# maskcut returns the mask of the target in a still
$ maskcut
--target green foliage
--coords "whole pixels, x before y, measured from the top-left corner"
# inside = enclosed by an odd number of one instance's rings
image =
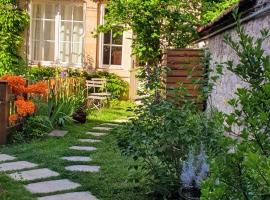
[[[44,116],[32,116],[28,118],[27,118],[25,123],[23,125],[22,130],[20,130],[11,135],[10,139],[8,140],[12,143],[18,143],[29,142],[36,139],[40,139],[46,137],[49,132],[53,129],[52,125],[48,117]]]
[[[203,23],[207,23],[212,21],[214,20],[222,14],[225,10],[240,1],[238,0],[203,0],[202,3],[202,10],[203,14],[202,15],[202,21]]]
[[[45,78],[61,77],[61,72],[65,72],[67,77],[83,77],[89,80],[89,79],[94,78],[106,78],[107,80],[107,84],[106,89],[112,94],[112,98],[115,99],[123,99],[127,98],[129,86],[128,82],[125,81],[115,74],[107,72],[102,72],[100,71],[89,73],[85,71],[67,68],[53,67],[35,66],[37,67],[33,67],[29,68],[28,73],[28,78],[35,81],[39,80],[43,80]]]
[[[22,33],[28,25],[29,19],[28,15],[26,11],[19,10],[19,9],[16,5],[15,1],[11,0],[0,0],[0,76],[6,73],[12,73],[21,74],[25,72],[25,67],[26,65],[23,59],[20,55],[20,49],[23,39]]]
[[[237,64],[231,60],[227,61],[225,65],[229,70],[237,75],[242,81],[246,83],[246,87],[239,88],[236,93],[236,97],[229,102],[234,109],[234,112],[225,115],[227,125],[226,130],[230,133],[238,136],[234,139],[224,138],[220,141],[223,143],[223,153],[213,159],[211,177],[205,183],[203,189],[203,199],[252,199],[257,200],[270,198],[270,125],[269,121],[270,117],[270,56],[266,54],[263,48],[264,41],[270,36],[269,31],[265,30],[260,31],[262,35],[255,38],[247,34],[244,29],[240,24],[238,19],[237,31],[239,40],[235,41],[230,35],[225,35],[225,41],[237,54],[240,62]]]
[[[152,191],[157,199],[175,199],[178,195],[178,189],[180,189],[180,171],[184,160],[186,160],[189,150],[199,151],[201,144],[205,146],[208,155],[212,155],[216,154],[219,148],[217,144],[218,139],[222,133],[222,117],[217,113],[201,113],[197,111],[195,103],[187,102],[181,106],[170,100],[163,99],[160,103],[152,99],[144,102],[143,106],[138,107],[135,118],[123,128],[119,130],[117,135],[118,139],[118,143],[124,153],[131,156],[136,160],[141,160],[144,164],[143,168],[149,176],[147,178]]]

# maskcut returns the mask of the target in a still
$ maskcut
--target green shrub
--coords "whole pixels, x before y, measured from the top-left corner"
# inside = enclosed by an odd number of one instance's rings
[[[117,130],[118,143],[124,154],[128,155],[143,162],[147,174],[149,174],[148,179],[149,185],[157,199],[174,199],[178,198],[178,191],[181,187],[180,180],[180,172],[184,160],[186,160],[189,150],[199,151],[202,144],[203,144],[208,155],[214,155],[218,153],[219,147],[217,143],[223,132],[222,127],[222,116],[218,113],[204,113],[198,112],[195,105],[190,102],[180,106],[169,100],[163,100],[159,102],[152,101],[148,102],[136,110],[137,115],[129,124]]]
[[[23,125],[22,130],[18,131],[11,135],[10,139],[9,139],[11,143],[16,143],[29,142],[36,139],[40,139],[46,137],[49,132],[53,129],[52,125],[48,117],[44,116],[32,116],[28,118],[27,118],[25,123]]]

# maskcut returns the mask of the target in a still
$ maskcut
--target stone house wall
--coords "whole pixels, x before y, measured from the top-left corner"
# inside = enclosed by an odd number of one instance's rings
[[[212,106],[223,112],[228,113],[232,112],[232,108],[228,104],[228,100],[232,99],[235,95],[236,89],[240,87],[244,87],[248,86],[237,77],[237,76],[226,69],[223,69],[223,74],[221,78],[217,81],[215,86],[208,100],[208,109]],[[206,41],[206,45],[209,49],[212,56],[211,67],[215,72],[216,63],[221,63],[229,60],[233,60],[236,64],[239,59],[235,52],[223,41],[224,35],[226,33],[230,34],[237,41],[237,36],[235,31],[236,30],[232,29],[212,37]],[[265,15],[252,20],[244,24],[243,25],[247,32],[248,33],[256,38],[260,35],[260,30],[264,28],[270,29],[270,12]],[[265,52],[270,54],[270,38],[264,43],[263,48],[267,51]]]

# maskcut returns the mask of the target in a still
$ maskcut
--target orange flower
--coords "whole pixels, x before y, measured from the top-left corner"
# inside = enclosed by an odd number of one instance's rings
[[[48,88],[46,83],[42,81],[41,81],[37,83],[32,85],[29,85],[25,90],[26,93],[41,94],[47,94],[47,92]]]
[[[18,119],[18,115],[16,114],[11,115],[9,117],[9,121],[12,123],[16,123]]]
[[[14,94],[20,94],[25,92],[25,89],[26,83],[25,79],[19,76],[15,76],[7,75],[1,78],[1,80],[5,80],[8,81],[9,86],[11,87],[13,95]]]
[[[16,100],[15,103],[17,110],[18,115],[23,116],[27,116],[28,114],[32,114],[34,113],[36,108],[34,103],[31,101],[20,100]]]

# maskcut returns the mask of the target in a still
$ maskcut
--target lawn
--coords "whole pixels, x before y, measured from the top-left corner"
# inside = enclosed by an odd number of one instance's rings
[[[122,157],[116,143],[114,135],[110,134],[101,138],[103,142],[91,144],[91,146],[95,146],[98,150],[96,152],[86,153],[80,153],[67,149],[71,146],[78,145],[78,138],[96,138],[84,135],[85,132],[91,130],[91,127],[101,123],[116,119],[125,118],[133,113],[127,110],[132,104],[128,102],[122,102],[120,103],[115,103],[109,108],[93,112],[89,117],[89,121],[86,125],[74,124],[68,125],[65,129],[70,132],[63,138],[48,138],[38,141],[31,142],[31,143],[7,146],[0,149],[1,152],[16,156],[20,160],[25,160],[39,164],[40,167],[46,167],[61,173],[60,178],[67,178],[82,185],[83,186],[76,191],[89,191],[99,199],[110,200],[140,200],[146,199],[143,195],[143,189],[135,183],[130,181],[126,181],[129,177],[128,168],[134,164],[132,160]],[[0,177],[0,200],[28,200],[35,199],[35,197],[25,190],[21,183],[14,182],[2,174]],[[74,155],[90,155],[92,160],[89,164],[102,166],[100,172],[96,173],[70,172],[65,171],[64,167],[72,163],[59,159],[63,156]]]

